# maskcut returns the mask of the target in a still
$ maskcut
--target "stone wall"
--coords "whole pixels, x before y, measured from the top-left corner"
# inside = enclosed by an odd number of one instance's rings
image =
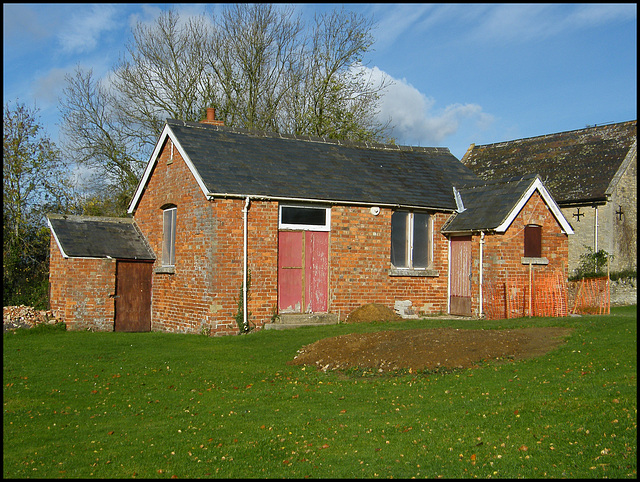
[[[637,278],[622,278],[622,279],[611,281],[610,286],[611,305],[614,306],[637,305]]]

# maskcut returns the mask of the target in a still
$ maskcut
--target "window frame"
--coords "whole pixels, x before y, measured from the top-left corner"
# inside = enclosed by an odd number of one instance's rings
[[[398,210],[392,213],[391,220],[391,232],[390,263],[393,270],[408,271],[428,271],[433,269],[433,216],[430,212],[422,211]],[[425,266],[415,266],[416,241],[415,240],[416,230],[415,221],[416,215],[423,215],[427,217],[426,227],[427,231],[426,236],[426,244],[425,249],[427,257],[427,261]],[[393,261],[399,261],[395,257],[393,252],[394,246],[394,228],[393,217],[398,214],[402,214],[406,215],[404,225],[404,240],[399,241],[404,241],[405,265],[401,266],[396,265]],[[403,229],[399,227],[396,229]]]
[[[177,214],[177,207],[173,205],[169,206],[163,207],[163,226],[162,249],[162,267],[175,267],[175,254]],[[169,231],[167,228],[167,223],[169,220]]]
[[[278,212],[278,228],[284,230],[295,230],[318,231],[330,231],[331,219],[331,206],[319,206],[299,204],[280,204]],[[287,208],[317,210],[325,210],[325,221],[323,225],[315,224],[289,223],[283,221],[283,209],[289,209]]]

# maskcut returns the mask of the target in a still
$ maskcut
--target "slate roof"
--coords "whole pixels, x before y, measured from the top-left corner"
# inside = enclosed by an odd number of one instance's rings
[[[116,218],[62,215],[48,214],[49,225],[61,251],[68,257],[110,258],[123,259],[152,260],[156,258],[131,218]]]
[[[600,126],[505,142],[478,146],[472,145],[462,159],[463,163],[483,179],[499,179],[536,173],[540,175],[544,183],[559,205],[584,202],[606,202],[606,193],[615,175],[636,141],[637,131],[637,120],[625,122]]]
[[[507,226],[519,212],[518,207],[527,200],[533,187],[539,185],[541,190],[546,190],[538,175],[532,174],[523,176],[499,180],[491,180],[480,184],[464,185],[457,188],[465,209],[461,212],[454,214],[444,225],[441,231],[446,234],[476,232],[483,231],[488,233],[493,231],[504,232]],[[563,217],[559,209],[553,215],[556,215],[564,231],[571,234],[572,230],[568,222]],[[549,194],[549,198],[544,200],[548,203],[555,203]],[[547,195],[543,192],[543,198]]]
[[[243,196],[248,195],[278,198],[394,205],[454,210],[456,206],[452,193],[453,182],[478,180],[476,176],[445,148],[427,148],[372,144],[363,144],[317,138],[271,134],[168,119],[167,125],[190,160],[210,194]]]

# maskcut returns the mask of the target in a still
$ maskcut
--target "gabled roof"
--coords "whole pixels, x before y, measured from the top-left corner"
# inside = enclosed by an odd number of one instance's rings
[[[617,173],[629,163],[631,156],[635,157],[636,150],[637,120],[626,122],[600,126],[565,132],[486,145],[472,145],[462,159],[463,163],[484,180],[499,179],[535,173],[539,174],[559,205],[584,202],[604,202]]]
[[[131,214],[135,209],[165,141],[169,138],[185,160],[205,196],[260,197],[282,200],[305,200],[334,203],[370,204],[426,208],[454,211],[456,206],[452,193],[453,182],[477,179],[475,175],[445,148],[427,148],[374,144],[365,144],[316,138],[261,133],[226,127],[180,121],[168,119],[129,208]]]
[[[505,233],[509,227],[534,192],[539,192],[564,232],[568,234],[573,234],[573,230],[538,175],[527,175],[518,177],[463,186],[457,189],[461,198],[464,210],[455,214],[446,222],[441,231],[446,234],[480,232],[492,233],[490,232]]]
[[[116,218],[62,215],[48,214],[48,220],[49,226],[63,257],[102,258],[149,260],[156,259],[148,245],[131,218]]]

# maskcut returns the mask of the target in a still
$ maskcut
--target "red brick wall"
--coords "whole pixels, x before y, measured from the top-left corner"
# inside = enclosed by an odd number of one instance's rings
[[[174,274],[153,273],[152,330],[198,333],[207,328],[215,335],[238,333],[238,329],[235,318],[241,293],[243,268],[243,215],[244,199],[217,199],[208,202],[191,173],[174,148],[174,162],[167,164],[171,150],[169,140],[161,154],[134,215],[136,222],[147,238],[157,257],[155,269],[161,266],[162,252],[162,206],[173,204],[177,206],[176,265]],[[416,310],[426,313],[446,312],[448,240],[438,233],[448,214],[435,214],[434,233],[434,267],[439,276],[423,277],[393,277],[389,275],[391,211],[383,208],[378,216],[372,216],[368,207],[334,206],[332,210],[332,225],[330,234],[329,311],[338,314],[343,319],[353,310],[362,304],[374,302],[393,308],[395,301],[411,300]],[[251,278],[248,307],[250,323],[257,327],[269,322],[277,310],[278,202],[251,200],[248,215],[248,255]]]
[[[50,249],[50,305],[55,317],[65,322],[67,330],[80,330],[89,329],[97,331],[113,331],[115,318],[114,305],[116,261],[111,259],[63,258],[53,236],[51,236]]]
[[[162,206],[172,204],[177,205],[175,273],[167,274],[154,272],[152,301],[152,330],[192,333],[200,333],[205,329],[216,335],[238,333],[239,329],[235,319],[241,294],[243,275],[243,217],[244,199],[223,199],[207,200],[192,174],[174,148],[174,163],[166,164],[170,154],[169,140],[161,155],[133,217],[149,242],[157,257],[154,271],[162,265],[162,237],[163,233]],[[248,255],[250,260],[251,280],[249,309],[251,322],[259,325],[270,319],[277,304],[277,204],[252,201],[248,215]]]
[[[410,300],[414,309],[420,312],[430,314],[445,312],[447,307],[447,265],[448,241],[439,231],[449,215],[440,213],[434,215],[434,242],[433,267],[439,276],[420,277],[404,276],[398,277],[389,275],[390,268],[391,216],[392,210],[383,208],[378,216],[373,216],[368,207],[342,206],[333,206],[330,241],[330,311],[337,314],[343,319],[352,311],[363,304],[372,303],[379,303],[393,309],[395,301]]]

